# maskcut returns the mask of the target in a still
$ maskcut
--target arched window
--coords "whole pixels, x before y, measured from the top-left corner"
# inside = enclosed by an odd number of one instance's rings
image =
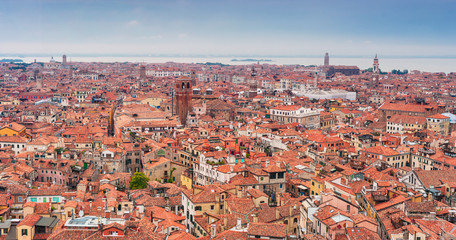
[[[187,89],[190,89],[190,84],[191,83],[187,82]]]
[[[185,89],[185,83],[183,81],[182,85],[182,89]]]

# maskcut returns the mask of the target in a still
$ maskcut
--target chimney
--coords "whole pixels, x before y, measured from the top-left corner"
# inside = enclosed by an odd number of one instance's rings
[[[105,217],[108,219],[112,218],[111,217],[111,211],[109,210],[105,210]]]
[[[280,161],[277,161],[276,164],[276,166],[280,168],[281,166],[280,165]]]
[[[265,167],[269,167],[270,162],[271,161],[267,160],[266,161]]]
[[[226,228],[228,224],[228,218],[226,217],[225,216],[223,220],[224,228]]]
[[[212,239],[216,237],[216,224],[211,224],[210,231],[210,238]]]
[[[258,214],[256,213],[254,214],[252,214],[252,219],[253,217],[252,222],[254,223],[258,223]]]
[[[294,205],[292,205],[289,207],[289,211],[290,217],[293,216],[293,210],[294,210],[296,206]]]
[[[241,230],[242,228],[242,223],[241,218],[237,218],[236,230]]]
[[[280,217],[280,213],[278,207],[276,207],[275,210],[276,215],[276,219],[279,219]]]

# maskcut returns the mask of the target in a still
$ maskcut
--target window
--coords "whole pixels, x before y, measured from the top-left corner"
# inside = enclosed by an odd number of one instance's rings
[[[214,210],[214,205],[211,205],[211,210]]]
[[[21,233],[23,234],[20,236],[27,236],[28,234],[27,229],[22,229]]]
[[[59,197],[52,197],[52,202],[54,202],[58,203],[59,201]]]
[[[18,202],[23,202],[23,198],[22,197],[18,197]]]
[[[347,208],[347,212],[351,211],[350,210],[350,205],[346,205],[348,206],[345,208]]]
[[[202,209],[202,207],[200,206],[195,206],[195,211],[201,211]]]

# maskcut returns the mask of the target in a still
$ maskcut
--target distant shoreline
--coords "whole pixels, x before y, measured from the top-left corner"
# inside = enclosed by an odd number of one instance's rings
[[[230,61],[235,62],[272,62],[272,60],[270,59],[253,59],[247,58],[249,59],[233,59]]]
[[[4,59],[6,58],[2,59],[1,58],[0,62],[4,62],[8,63],[12,62],[21,63],[25,62],[21,59]]]
[[[125,62],[136,63],[160,64],[169,62],[194,64],[192,63],[216,63],[228,65],[250,65],[257,62],[241,61],[230,61],[234,59],[240,60],[245,59],[253,59],[258,60],[271,59],[273,62],[260,62],[260,64],[283,65],[318,65],[323,64],[323,57],[305,57],[301,58],[293,57],[285,58],[281,57],[263,56],[250,56],[208,57],[152,57],[131,57],[119,56],[115,57],[109,56],[89,57],[91,56],[84,57],[67,55],[67,60],[70,64],[78,62],[121,63]],[[411,58],[401,57],[403,58],[394,58],[390,56],[386,57],[379,57],[380,67],[383,71],[391,71],[394,69],[399,69],[401,70],[408,69],[409,71],[416,70],[428,72],[446,72],[444,73],[456,72],[456,58],[419,58],[415,57]],[[351,57],[347,58],[335,57],[330,57],[330,65],[340,65],[357,66],[361,69],[367,69],[372,67],[373,57],[369,57],[355,58]],[[50,61],[52,56],[60,61],[60,57],[55,57],[56,55],[41,56],[5,55],[0,55],[0,59],[20,59],[25,63],[29,63],[38,62],[45,63]]]

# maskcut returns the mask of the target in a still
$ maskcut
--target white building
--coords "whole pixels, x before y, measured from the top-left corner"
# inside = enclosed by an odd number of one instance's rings
[[[28,140],[26,138],[19,136],[0,136],[0,147],[3,148],[11,146],[12,150],[16,154],[22,153],[24,149]]]
[[[310,99],[338,99],[336,98],[351,100],[356,100],[357,95],[356,92],[350,92],[343,90],[335,89],[327,90],[323,90],[317,89],[319,90],[298,91],[294,91],[292,92],[298,96],[304,96],[309,98]]]
[[[308,108],[306,108],[296,105],[290,105],[286,106],[281,106],[270,109],[271,120],[279,122],[280,124],[297,123],[304,126],[309,129],[318,129],[320,126],[320,111]]]
[[[230,156],[223,152],[211,152],[207,153],[204,153],[199,156],[200,158],[199,163],[194,163],[194,174],[196,178],[196,183],[199,185],[205,185],[210,184],[219,183],[223,184],[229,182],[230,179],[236,175],[233,171],[233,167],[235,163],[235,159],[234,156]],[[224,157],[216,153],[223,153]],[[222,161],[226,163],[219,165],[219,162],[223,162]]]

